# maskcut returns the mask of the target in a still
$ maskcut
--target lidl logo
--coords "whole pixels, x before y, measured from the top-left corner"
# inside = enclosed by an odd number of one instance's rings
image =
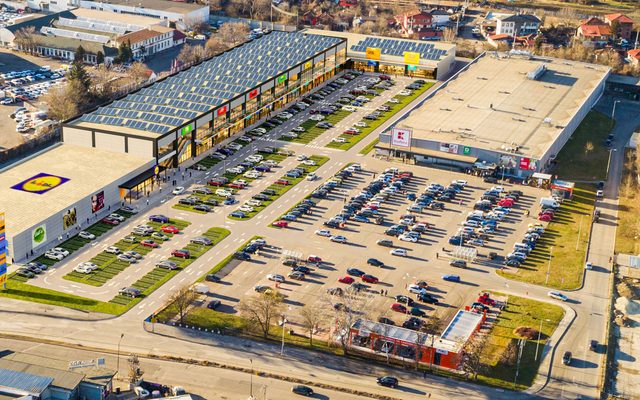
[[[13,189],[38,194],[42,194],[63,184],[70,180],[67,178],[61,177],[45,173],[41,173],[11,187]]]

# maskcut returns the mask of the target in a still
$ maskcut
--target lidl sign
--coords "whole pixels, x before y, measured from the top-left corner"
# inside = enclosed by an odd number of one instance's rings
[[[277,83],[280,84],[286,81],[287,77],[287,75],[285,74],[282,75],[277,78]]]
[[[193,131],[193,123],[190,124],[186,126],[181,129],[181,136],[185,136],[189,134]]]
[[[38,194],[43,194],[69,181],[71,179],[44,173],[40,173],[34,176],[11,187],[13,189]]]

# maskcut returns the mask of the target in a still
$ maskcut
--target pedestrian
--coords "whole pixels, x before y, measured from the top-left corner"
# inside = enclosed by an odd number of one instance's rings
[[[462,207],[463,203],[463,201],[462,198],[459,202],[459,206],[460,204]]]
[[[149,205],[149,200],[147,197],[146,201],[146,205]]]
[[[436,252],[436,259],[439,259],[439,254],[440,253]]]
[[[427,372],[425,369],[423,372],[423,378],[426,379],[427,377]]]

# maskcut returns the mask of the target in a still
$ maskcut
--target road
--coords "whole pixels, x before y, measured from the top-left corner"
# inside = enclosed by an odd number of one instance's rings
[[[248,343],[236,338],[175,330],[165,335],[155,335],[142,329],[141,319],[161,307],[174,286],[172,281],[160,288],[131,310],[120,317],[99,321],[82,321],[86,316],[80,313],[6,299],[1,313],[0,332],[30,336],[112,351],[116,350],[120,334],[126,333],[121,347],[123,353],[153,354],[212,361],[233,367],[250,368],[252,358],[255,371],[270,372],[345,388],[356,387],[371,394],[389,394],[404,399],[424,398],[427,392],[437,399],[453,398],[498,399],[531,398],[529,394],[507,392],[454,380],[432,377],[425,380],[413,374],[360,362],[288,348],[283,358],[279,358],[279,346],[257,343]],[[587,351],[588,339],[604,340],[609,273],[608,256],[612,253],[615,224],[601,223],[594,228],[594,237],[599,238],[590,247],[589,258],[598,267],[587,273],[583,289],[570,294],[571,302],[565,304],[569,317],[575,312],[576,317],[556,352],[545,357],[541,371],[548,371],[548,363],[552,361],[550,383],[539,393],[548,398],[575,398],[578,394],[586,398],[597,398],[597,387],[601,370],[602,355]],[[235,245],[251,235],[263,233],[273,237],[284,235],[283,231],[276,231],[266,226],[276,211],[286,209],[299,200],[319,183],[303,181],[298,185],[300,190],[291,191],[273,203],[263,214],[268,215],[258,225],[255,220],[239,222],[226,221],[226,225],[232,228],[232,234],[217,245],[224,251],[214,251],[211,257],[193,263],[175,279],[184,279],[185,275],[198,276],[207,268],[224,258]],[[547,288],[507,280],[490,273],[470,271],[471,279],[484,288],[499,290],[547,301]],[[365,139],[347,152],[338,152],[321,149],[315,144],[307,145],[285,144],[299,152],[316,148],[312,153],[330,153],[332,159],[316,172],[322,177],[330,176],[348,162],[368,160],[357,153],[369,142]],[[608,221],[615,218],[615,199],[618,185],[621,161],[619,151],[612,156],[611,179],[608,184],[606,199],[596,206],[603,209],[603,220]],[[400,392],[393,392],[375,385],[374,377],[386,373],[398,374],[404,384]],[[560,364],[561,353],[570,348],[577,360],[576,366],[565,367]],[[180,212],[162,204],[158,209],[174,217]],[[197,388],[197,380],[185,375],[184,386]],[[620,135],[627,135],[625,125],[618,128]],[[157,208],[151,208],[145,212],[158,212]],[[227,214],[222,215],[211,215],[217,219]],[[262,140],[259,145],[271,142]]]

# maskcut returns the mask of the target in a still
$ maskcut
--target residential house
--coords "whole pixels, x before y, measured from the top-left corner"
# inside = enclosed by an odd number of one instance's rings
[[[619,38],[630,40],[634,21],[628,17],[622,14],[618,13],[614,14],[605,15],[605,22],[610,26],[618,25],[617,26],[616,32],[612,32],[612,34]]]
[[[36,53],[42,56],[54,58],[67,61],[73,61],[76,57],[76,51],[80,45],[85,51],[83,62],[90,64],[96,64],[98,51],[103,54],[105,64],[110,64],[117,55],[117,49],[97,42],[68,37],[56,36],[34,35],[34,39],[36,46]],[[17,50],[22,50],[19,45],[15,45]]]
[[[116,47],[119,47],[123,43],[129,43],[133,53],[134,59],[143,59],[146,57],[174,46],[174,29],[161,26],[153,26],[153,27],[125,34],[117,37],[116,40]]]
[[[636,67],[640,67],[640,49],[636,49],[632,50],[627,51],[627,59],[632,66]]]
[[[576,34],[577,39],[581,40],[584,45],[594,47],[602,47],[609,43],[609,41],[613,38],[610,26],[603,21],[597,18],[590,18],[578,27]]]
[[[433,21],[432,15],[430,13],[418,10],[407,12],[407,13],[398,15],[395,17],[396,21],[399,26],[402,33],[409,36],[415,32],[421,29],[428,28],[432,27]]]
[[[496,29],[495,34],[499,35],[504,34],[512,36],[524,36],[537,33],[539,29],[541,21],[539,18],[531,14],[512,14],[508,15],[502,16],[496,18]]]
[[[434,9],[428,12],[431,15],[432,19],[432,25],[435,26],[445,26],[449,23],[450,19],[450,15],[447,11],[438,9]]]

